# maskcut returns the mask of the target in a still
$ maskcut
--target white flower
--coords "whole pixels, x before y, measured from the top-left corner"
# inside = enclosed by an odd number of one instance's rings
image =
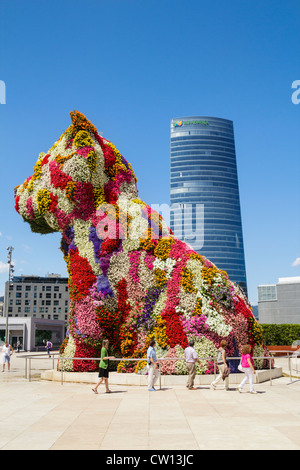
[[[89,240],[90,230],[89,232],[90,225],[90,221],[84,221],[80,219],[74,219],[73,223],[74,231],[74,243],[78,248],[80,256],[87,259],[89,263],[92,268],[95,275],[99,276],[102,272],[100,264],[95,262],[94,247],[93,243]]]

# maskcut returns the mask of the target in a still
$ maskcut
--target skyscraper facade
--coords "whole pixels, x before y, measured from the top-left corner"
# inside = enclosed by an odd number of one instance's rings
[[[247,286],[243,238],[237,170],[233,125],[232,121],[215,117],[191,116],[171,119],[170,139],[171,143],[170,184],[170,198],[171,208],[170,225],[176,237],[190,244],[193,249],[206,257],[215,264],[218,268],[226,271],[230,279],[240,285],[247,295]]]

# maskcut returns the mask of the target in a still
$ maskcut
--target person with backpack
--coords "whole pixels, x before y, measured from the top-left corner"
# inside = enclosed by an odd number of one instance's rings
[[[50,354],[51,348],[53,347],[53,343],[52,345],[51,341],[47,340],[46,342],[46,346],[45,347],[49,356],[50,357],[51,357]]]

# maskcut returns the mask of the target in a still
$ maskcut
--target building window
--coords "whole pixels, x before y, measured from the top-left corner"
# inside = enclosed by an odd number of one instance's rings
[[[258,286],[258,300],[259,302],[264,301],[276,301],[277,299],[277,290],[276,285],[267,285],[265,286]]]
[[[46,286],[46,291],[49,291],[47,292],[51,291],[51,287],[53,286],[49,285],[51,286]]]
[[[31,286],[30,285],[26,285],[25,288],[26,291],[31,291]]]

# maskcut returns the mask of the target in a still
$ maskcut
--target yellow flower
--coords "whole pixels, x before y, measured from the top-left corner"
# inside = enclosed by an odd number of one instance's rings
[[[90,171],[93,172],[96,170],[97,164],[97,157],[96,152],[92,151],[90,151],[87,156],[87,161]]]
[[[195,308],[191,314],[192,316],[197,315],[202,315],[202,299],[200,298],[198,298],[196,304]]]
[[[78,131],[75,137],[73,142],[75,146],[75,147],[79,148],[83,147],[87,147],[93,146],[93,142],[88,132],[84,130],[79,130],[81,131]]]
[[[156,325],[154,329],[154,335],[159,346],[163,349],[165,349],[167,346],[166,325],[165,321],[160,317],[162,316],[157,316],[156,321]]]
[[[163,287],[167,282],[167,276],[166,278],[167,273],[164,271],[160,269],[155,269],[154,272],[154,276],[156,284],[156,287]]]
[[[185,291],[189,293],[196,292],[196,290],[194,286],[193,285],[193,279],[194,275],[188,268],[184,268],[182,271],[182,275],[181,278],[180,283]]]
[[[77,152],[74,152],[69,155],[65,156],[60,155],[60,154],[55,157],[55,161],[58,163],[60,168],[62,168],[62,165],[68,160],[73,157],[76,153]]]
[[[169,257],[169,254],[171,250],[172,244],[174,243],[173,239],[169,238],[160,238],[158,242],[156,247],[154,251],[154,255],[157,257],[162,259],[165,260]]]
[[[95,204],[97,208],[99,206],[102,204],[105,204],[106,200],[105,202],[104,189],[102,188],[93,188]]]
[[[74,201],[74,197],[76,189],[76,182],[72,181],[69,181],[66,185],[65,192],[66,190],[66,196],[70,201]]]
[[[46,213],[51,202],[50,192],[46,189],[42,189],[44,190],[38,190],[37,195],[37,207],[40,214],[43,215]]]
[[[194,253],[190,253],[189,256],[190,259],[195,259],[200,260],[203,265],[203,257],[199,254],[195,252]]]
[[[210,285],[211,285],[217,273],[219,272],[217,268],[214,266],[209,267],[203,266],[202,269],[201,274],[203,279]]]

